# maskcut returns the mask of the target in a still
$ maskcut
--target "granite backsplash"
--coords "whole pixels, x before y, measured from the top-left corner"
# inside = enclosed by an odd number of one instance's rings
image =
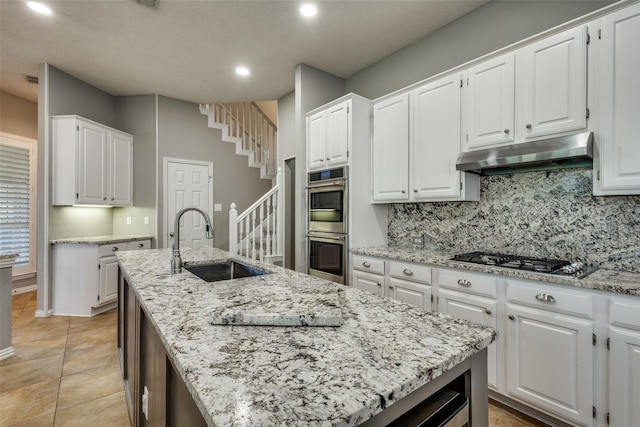
[[[477,251],[491,251],[526,256],[580,260],[597,263],[603,268],[640,273],[640,196],[617,196],[597,197],[592,195],[592,169],[569,169],[482,177],[480,202],[450,202],[393,204],[389,206],[389,245],[408,246],[412,235],[424,235],[426,246],[454,253]]]

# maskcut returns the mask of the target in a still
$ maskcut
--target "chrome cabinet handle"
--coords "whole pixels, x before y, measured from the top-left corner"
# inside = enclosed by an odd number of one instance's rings
[[[530,130],[532,127],[532,125],[531,124],[527,124],[525,127]]]
[[[490,316],[491,314],[492,316],[492,311],[488,309],[485,309],[485,313]]]
[[[414,189],[413,192],[416,193],[419,191],[416,189]]]
[[[556,300],[552,295],[545,293],[541,293],[537,295],[536,296],[535,298],[540,301],[554,303],[552,302],[556,302]]]
[[[505,129],[504,132],[505,134],[509,134],[510,133],[510,129]]]
[[[469,280],[465,279],[459,279],[457,283],[462,286],[470,287],[471,286],[471,282]]]
[[[401,193],[404,194],[407,192],[405,190],[401,190]]]
[[[413,274],[414,274],[412,270],[408,269],[404,269],[403,272],[405,275],[409,276],[413,276]]]
[[[388,288],[389,290],[393,290],[395,288],[393,286],[389,286]]]
[[[139,243],[138,246],[140,248],[144,247],[144,244],[143,243]]]
[[[326,160],[329,161],[330,159],[331,158],[327,157]]]
[[[170,232],[169,235],[170,237],[174,237],[174,232]]]
[[[509,320],[515,320],[515,316],[511,315],[508,316]]]
[[[103,197],[103,200],[106,201],[107,199],[107,197]]]
[[[114,251],[114,252],[118,250],[118,248],[119,247],[116,246],[112,247],[112,251]]]
[[[365,261],[366,262],[362,262],[362,265],[366,268],[370,268],[371,264],[370,266],[370,263]]]

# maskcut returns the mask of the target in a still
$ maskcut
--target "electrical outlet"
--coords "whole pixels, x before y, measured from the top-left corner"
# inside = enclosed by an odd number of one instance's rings
[[[214,211],[219,212],[223,211],[222,210],[222,204],[220,204],[216,203],[215,205],[214,203]]]
[[[145,216],[144,219],[144,223],[145,225],[149,225],[150,224],[150,220],[149,216]]]
[[[422,248],[424,245],[424,236],[422,235],[412,235],[411,238],[412,243],[413,247],[418,248]]]
[[[126,223],[127,225],[131,225],[132,224],[132,220],[130,216],[126,217]]]

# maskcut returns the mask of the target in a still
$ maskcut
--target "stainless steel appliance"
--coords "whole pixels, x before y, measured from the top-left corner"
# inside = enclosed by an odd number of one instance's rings
[[[547,259],[540,259],[536,258],[501,254],[497,253],[473,252],[454,256],[451,260],[486,265],[492,265],[500,267],[531,271],[576,278],[582,278],[598,269],[596,266],[586,264],[582,262],[572,262],[567,260]]]
[[[308,273],[312,275],[346,285],[347,269],[347,235],[338,233],[325,233],[317,232],[308,234],[308,248],[309,258]]]
[[[347,221],[348,217],[347,213],[348,205],[347,172],[347,167],[317,171],[308,173],[308,232],[317,232],[348,233]]]
[[[308,273],[312,275],[347,285],[347,260],[348,248],[347,244],[348,228],[348,167],[342,167],[312,172],[308,174],[307,190],[308,194]]]

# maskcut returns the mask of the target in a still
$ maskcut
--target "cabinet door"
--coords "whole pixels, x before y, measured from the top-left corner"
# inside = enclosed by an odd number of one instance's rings
[[[78,193],[77,202],[88,204],[107,204],[107,156],[108,132],[105,128],[86,122],[78,120],[78,127],[79,136],[78,143],[77,174],[77,187]]]
[[[496,300],[489,299],[463,293],[440,289],[438,299],[438,311],[448,315],[495,328],[497,328],[497,304]],[[488,346],[488,385],[496,390],[498,386],[497,379],[497,350],[498,344],[497,341]]]
[[[118,292],[118,262],[117,257],[109,257],[107,258],[101,258],[100,261],[99,287],[97,300],[95,306],[100,306],[116,300]]]
[[[461,118],[460,103],[460,75],[455,75],[428,84],[412,92],[410,96],[412,120],[410,141],[411,175],[411,190],[414,201],[424,201],[438,199],[456,198],[460,196],[461,173],[456,170],[455,166],[457,158],[460,152],[460,122]]]
[[[600,115],[600,130],[595,139],[600,156],[599,168],[594,164],[596,175],[594,183],[597,194],[617,195],[632,194],[640,194],[640,127],[638,116],[640,109],[640,86],[637,79],[640,74],[640,59],[638,42],[640,38],[640,5],[637,4],[606,16],[602,21],[602,28],[597,65],[596,83],[597,91],[597,110]]]
[[[510,396],[536,406],[568,421],[584,425],[592,425],[593,385],[593,348],[592,344],[593,322],[540,310],[507,304],[507,391]]]
[[[352,279],[353,277],[352,286],[355,288],[359,289],[382,296],[384,295],[384,277],[382,276],[356,271],[354,270],[352,273]]]
[[[166,372],[168,363],[164,346],[152,324],[142,310],[140,316],[140,352],[139,357],[140,363],[139,392],[141,396],[141,410],[138,416],[140,427],[165,427],[166,423],[167,389],[166,391],[167,376]]]
[[[394,278],[390,278],[389,280],[387,296],[413,305],[427,310],[431,310],[432,292],[432,287],[427,285],[407,281]]]
[[[609,419],[610,425],[624,427],[640,426],[640,369],[640,332],[620,328],[610,327],[610,336],[609,377]]]
[[[402,94],[395,97],[376,103],[373,108],[372,171],[372,183],[373,193],[372,198],[374,202],[409,201],[408,184],[409,175],[408,171],[409,163],[409,94]]]
[[[463,118],[464,136],[463,143],[465,151],[510,143],[514,141],[515,78],[514,61],[514,53],[510,53],[473,67],[465,72],[463,78]]]
[[[326,115],[324,110],[307,118],[307,128],[308,150],[307,154],[308,164],[308,170],[320,169],[325,167],[326,163],[325,148],[325,131]]]
[[[129,135],[112,131],[110,133],[110,152],[109,161],[110,183],[109,194],[110,192],[110,204],[116,206],[132,206],[133,198],[133,138]]]
[[[349,100],[328,109],[326,118],[327,124],[326,129],[325,152],[326,161],[328,167],[332,167],[347,164],[348,160],[349,143]]]
[[[522,48],[517,54],[518,69],[517,96],[520,100],[517,130],[519,135],[523,135],[523,139],[535,138],[544,135],[586,128],[586,92],[587,82],[586,27],[578,27],[547,38]]]

